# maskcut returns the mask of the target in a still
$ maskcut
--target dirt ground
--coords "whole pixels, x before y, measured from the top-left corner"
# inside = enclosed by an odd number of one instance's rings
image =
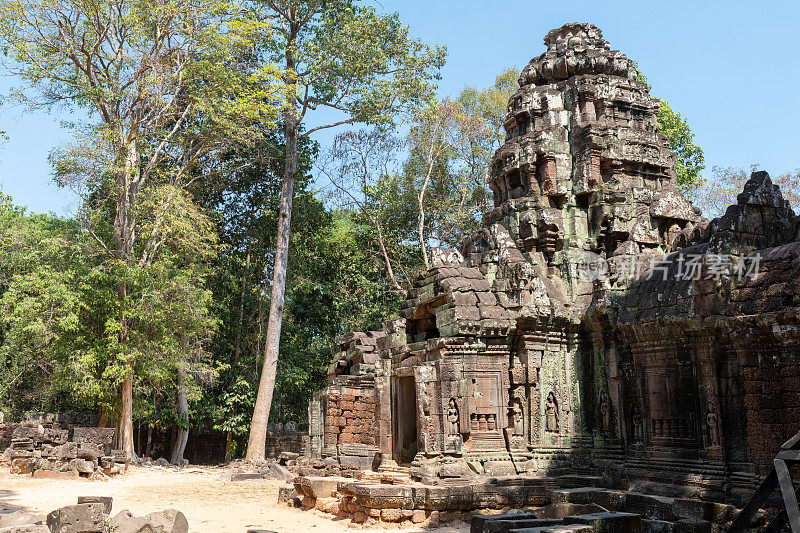
[[[348,531],[385,531],[381,529],[370,529],[352,525],[349,520],[338,519],[313,510],[300,510],[276,503],[278,487],[283,483],[271,480],[239,482],[225,482],[218,479],[223,470],[210,468],[163,469],[159,467],[131,467],[127,473],[107,481],[33,479],[27,476],[0,473],[0,514],[23,510],[45,513],[64,506],[74,504],[80,495],[113,496],[112,516],[125,508],[137,516],[170,508],[180,510],[187,516],[191,533],[245,533],[248,528],[258,528],[279,533],[309,532],[322,533],[334,533]],[[389,529],[404,532],[466,533],[470,528],[462,522],[460,525],[430,529]]]

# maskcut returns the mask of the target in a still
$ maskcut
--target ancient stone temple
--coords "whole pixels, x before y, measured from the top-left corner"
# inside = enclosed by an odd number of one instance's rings
[[[740,502],[770,463],[780,444],[800,429],[800,223],[766,173],[755,172],[734,206],[713,222],[705,220],[676,187],[673,153],[657,125],[658,102],[639,79],[635,64],[603,39],[600,29],[588,24],[568,24],[544,37],[547,50],[528,64],[508,105],[506,142],[494,156],[489,179],[495,207],[484,216],[484,229],[464,240],[461,249],[438,252],[435,265],[417,280],[397,318],[378,331],[345,335],[329,372],[329,385],[310,405],[312,454],[352,468],[369,469],[383,461],[384,471],[432,486],[453,486],[491,477],[597,476],[609,487],[669,487],[672,492]]]

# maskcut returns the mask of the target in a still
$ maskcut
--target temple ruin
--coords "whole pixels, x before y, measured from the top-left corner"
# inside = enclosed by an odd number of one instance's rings
[[[707,222],[677,188],[673,153],[657,125],[658,100],[650,95],[632,60],[609,46],[596,26],[569,23],[545,36],[546,51],[526,66],[508,106],[505,144],[496,152],[489,172],[495,207],[484,216],[484,229],[466,238],[460,250],[438,251],[435,266],[420,276],[398,314],[379,331],[345,334],[329,371],[329,384],[309,405],[312,456],[335,461],[343,472],[366,470],[338,488],[340,496],[370,513],[369,501],[379,503],[388,485],[427,487],[405,510],[541,504],[543,490],[589,484],[742,504],[771,465],[777,448],[800,429],[800,222],[765,172],[756,172],[724,216]]]

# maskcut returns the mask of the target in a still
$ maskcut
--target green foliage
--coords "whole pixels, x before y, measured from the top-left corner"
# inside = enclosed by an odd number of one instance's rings
[[[215,259],[215,237],[207,217],[180,191],[163,188],[142,199],[142,228],[152,231],[156,219],[161,220],[160,247],[151,261],[132,265],[109,258],[75,221],[40,215],[29,216],[6,201],[0,204],[0,218],[3,222],[0,253],[10,259],[2,263],[4,291],[0,303],[3,331],[0,365],[6,387],[0,390],[0,405],[17,415],[31,409],[99,406],[106,414],[117,410],[117,388],[130,369],[128,362],[133,360],[138,414],[146,417],[160,400],[173,397],[176,364],[184,366],[191,377],[188,389],[190,399],[199,397],[198,385],[213,379],[214,371],[208,364],[205,348],[218,323],[210,311],[212,293],[204,287],[210,261]],[[125,317],[129,339],[120,343],[120,321]],[[120,284],[128,288],[124,298],[117,297]],[[157,214],[171,205],[168,216],[158,218]]]
[[[690,195],[704,183],[702,172],[705,167],[705,163],[703,150],[694,143],[694,135],[686,119],[672,109],[667,101],[659,98],[659,109],[657,115],[659,131],[667,137],[671,148],[675,155],[675,169],[676,177],[679,187],[686,193]],[[651,88],[644,74],[639,71],[638,80]]]
[[[414,108],[431,96],[446,56],[446,47],[432,47],[411,36],[409,28],[400,21],[398,14],[379,13],[373,6],[351,0],[270,0],[264,2],[270,16],[280,23],[275,25],[275,53],[272,57],[276,64],[288,58],[287,51],[291,52],[292,65],[286,65],[292,74],[284,77],[287,91],[295,94],[299,104],[298,121],[302,123],[307,112],[326,107],[342,114],[340,118],[308,130],[306,136],[317,129],[348,123],[391,125],[396,115]]]

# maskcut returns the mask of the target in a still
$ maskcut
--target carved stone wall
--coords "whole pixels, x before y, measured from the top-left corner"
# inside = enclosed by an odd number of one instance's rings
[[[312,448],[317,455],[335,457],[344,464],[369,466],[375,454],[406,467],[414,478],[431,485],[462,484],[478,476],[596,474],[610,484],[627,487],[642,484],[690,494],[736,499],[764,472],[779,444],[800,428],[800,222],[765,172],[755,172],[735,204],[720,218],[707,222],[676,187],[673,153],[657,125],[658,102],[639,79],[634,63],[604,40],[599,29],[589,24],[568,24],[544,37],[547,50],[522,71],[519,90],[509,99],[505,144],[495,153],[489,176],[495,205],[484,217],[484,228],[465,239],[460,250],[434,251],[434,266],[418,278],[395,319],[378,331],[345,335],[329,373],[329,386],[310,406]]]

